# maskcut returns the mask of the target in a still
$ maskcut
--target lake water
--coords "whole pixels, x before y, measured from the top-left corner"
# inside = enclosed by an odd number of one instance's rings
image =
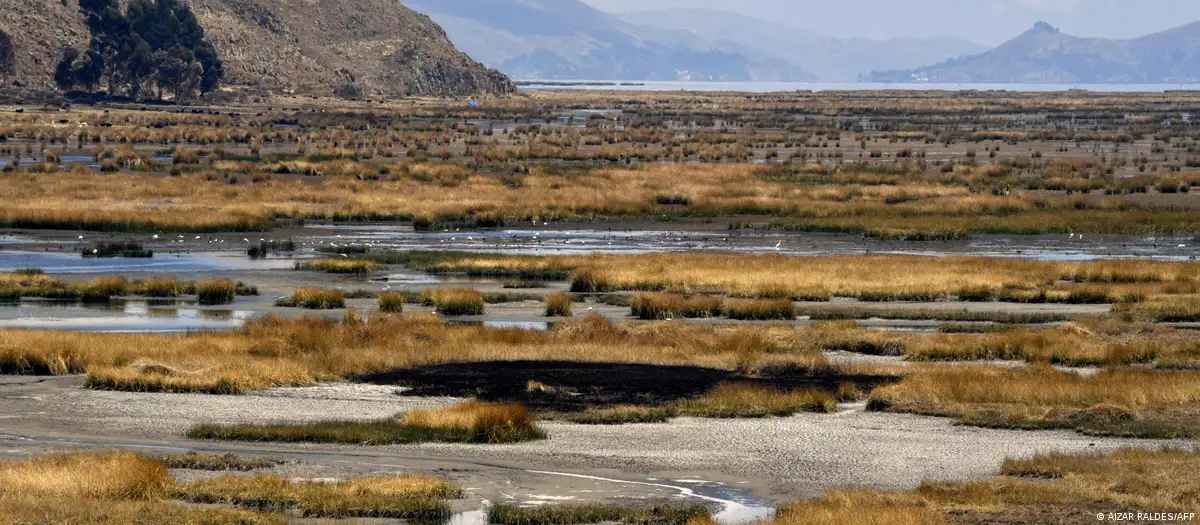
[[[1075,89],[1099,92],[1148,92],[1157,93],[1180,90],[1200,90],[1200,84],[995,84],[887,83],[849,82],[690,82],[668,81],[618,81],[610,85],[522,85],[519,89],[528,91],[549,90],[657,91],[723,91],[763,93],[772,92],[811,91],[815,92],[832,91],[906,90],[913,91],[936,90],[940,91],[991,90],[1026,92],[1059,92]],[[551,82],[589,82],[585,81],[546,81]]]
[[[261,259],[251,259],[243,252],[206,252],[167,254],[156,254],[151,258],[84,258],[76,253],[37,252],[13,251],[0,253],[0,273],[9,272],[22,268],[41,268],[47,273],[114,273],[137,272],[188,272],[238,270],[277,270],[294,268],[295,263],[293,259],[276,257]]]
[[[419,233],[406,226],[384,225],[317,225],[313,228],[329,230],[331,234],[308,237],[303,241],[317,245],[363,245],[376,252],[439,251],[460,251],[514,255],[538,255],[643,254],[705,251],[714,252],[763,253],[804,256],[883,254],[941,256],[977,256],[1050,260],[1138,259],[1185,261],[1200,258],[1200,242],[1190,236],[1167,236],[1075,235],[979,235],[967,240],[936,242],[889,241],[844,234],[821,234],[764,232],[623,230],[545,229],[478,230]],[[431,284],[427,275],[397,273],[388,281],[407,284]]]

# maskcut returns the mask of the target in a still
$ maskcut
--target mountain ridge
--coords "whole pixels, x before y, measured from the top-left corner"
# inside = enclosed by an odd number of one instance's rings
[[[694,41],[687,35],[676,35],[675,39],[643,29],[576,0],[403,0],[406,5],[430,16],[445,28],[456,45],[478,60],[519,79],[573,80],[810,80],[815,77],[798,67],[767,56],[750,57],[738,50]]]
[[[1032,28],[988,51],[915,68],[872,72],[871,80],[896,82],[1005,83],[1187,83],[1200,82],[1200,22],[1191,23],[1140,37],[1125,40],[1081,37],[1066,34],[1047,22],[1038,22]]]
[[[824,81],[853,81],[879,68],[896,69],[921,66],[930,62],[986,50],[984,46],[958,38],[941,36],[925,38],[905,37],[883,40],[873,40],[859,37],[849,38],[836,38],[737,13],[701,8],[671,8],[620,14],[620,18],[641,27],[654,27],[666,30],[686,30],[715,42],[728,42],[763,55],[790,62],[810,72],[818,79]]]

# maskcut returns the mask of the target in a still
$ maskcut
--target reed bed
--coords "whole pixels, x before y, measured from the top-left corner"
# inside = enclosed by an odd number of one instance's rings
[[[254,321],[241,331],[179,335],[153,334],[108,334],[19,330],[0,331],[0,372],[43,375],[86,374],[89,387],[120,390],[233,394],[261,388],[308,385],[417,366],[455,362],[547,360],[701,366],[729,370],[753,370],[767,355],[775,362],[792,362],[804,367],[824,366],[817,352],[798,348],[794,329],[786,327],[761,327],[754,331],[725,327],[664,324],[616,325],[595,315],[561,323],[550,333],[447,324],[434,317],[375,316],[365,323],[347,324],[311,319],[289,320],[271,317]]]
[[[525,268],[554,268],[570,270],[572,291],[588,293],[622,291],[649,291],[682,294],[717,293],[761,299],[825,300],[831,295],[871,301],[905,300],[918,301],[965,299],[1009,300],[1023,302],[1121,302],[1133,294],[1152,295],[1185,293],[1200,282],[1200,264],[1189,262],[1130,261],[1118,260],[1068,262],[972,257],[865,256],[803,257],[710,253],[520,257],[450,255],[440,260],[431,254],[419,267],[444,272],[484,271],[494,274],[517,274]]]
[[[68,281],[39,273],[0,274],[0,299],[17,300],[23,297],[51,299],[75,299],[94,302],[107,301],[113,298],[130,296],[160,298],[168,298],[195,294],[202,305],[231,304],[238,295],[257,295],[257,289],[244,283],[221,279],[192,282],[181,282],[171,278],[150,278],[132,282],[122,277],[98,277],[86,282]]]
[[[930,367],[908,373],[900,383],[875,390],[870,396],[869,405],[872,409],[953,417],[966,424],[1007,428],[1068,428],[1090,433],[1139,437],[1186,437],[1200,435],[1196,409],[1200,404],[1200,371],[1159,371],[1139,369],[1109,369],[1091,376],[1084,376],[1047,367],[1008,370],[984,367]]]
[[[713,390],[699,397],[679,402],[678,409],[680,415],[714,418],[757,418],[773,416],[788,416],[800,412],[830,413],[836,411],[837,403],[832,393],[816,389],[782,390],[747,384],[728,383],[720,385]]]
[[[195,290],[199,303],[203,305],[216,305],[233,303],[236,297],[238,289],[237,285],[230,280],[210,280],[201,282],[195,284]]]
[[[424,304],[435,308],[437,313],[448,316],[475,316],[484,314],[485,304],[484,296],[476,290],[469,288],[441,288],[423,291],[421,298]]]
[[[375,421],[327,421],[312,423],[249,425],[228,425],[206,424],[198,425],[188,430],[188,436],[194,439],[211,439],[268,442],[344,443],[366,445],[406,444],[430,442],[499,444],[544,439],[547,435],[535,425],[533,417],[523,405],[491,403],[472,401],[440,409],[416,411],[401,414],[397,418]]]
[[[261,474],[250,477],[229,475],[197,481],[180,486],[173,491],[174,496],[190,503],[238,506],[266,512],[292,512],[307,518],[387,518],[417,520],[444,520],[451,515],[450,507],[445,500],[460,497],[460,492],[445,481],[417,475],[354,478],[333,482],[323,482],[285,479],[271,474]]]
[[[338,274],[343,274],[364,275],[374,271],[379,267],[375,263],[367,260],[347,258],[339,259],[325,258],[295,263],[296,270],[311,271]]]
[[[569,504],[549,505],[527,508],[509,504],[494,505],[488,509],[488,522],[497,525],[581,525],[599,523],[614,523],[635,525],[687,525],[692,519],[709,516],[709,509],[702,504],[696,503],[679,504],[674,503],[650,507],[640,506],[609,506],[598,504]]]
[[[703,217],[756,215],[774,219],[774,227],[810,231],[834,231],[897,238],[956,238],[973,233],[1039,233],[1076,231],[1124,233],[1196,233],[1200,224],[1192,214],[1167,207],[1142,206],[1114,196],[1102,203],[1031,195],[989,195],[971,191],[972,178],[999,187],[1019,180],[988,181],[986,169],[970,169],[952,184],[923,173],[917,166],[902,168],[914,176],[883,178],[867,164],[838,179],[776,173],[746,162],[746,153],[720,155],[738,163],[662,163],[631,169],[585,164],[577,176],[564,177],[539,167],[519,176],[520,184],[448,163],[406,162],[333,159],[299,165],[294,162],[267,163],[254,156],[244,162],[222,161],[165,179],[125,172],[99,174],[82,166],[45,175],[31,168],[19,170],[0,181],[0,191],[14,198],[0,208],[0,225],[17,228],[80,229],[107,231],[165,231],[170,232],[265,231],[279,218],[346,221],[413,220],[417,228],[430,229],[456,224],[491,226],[534,220],[607,220],[637,217]],[[314,173],[307,182],[276,174]]]
[[[167,502],[176,484],[163,463],[126,452],[91,453],[50,455],[17,462],[0,462],[0,521],[7,523],[78,523],[115,524],[126,523],[205,523],[217,525],[281,525],[285,522],[281,517],[254,512],[220,509],[189,507]]]
[[[288,296],[276,301],[276,306],[322,310],[345,308],[346,297],[341,290],[312,288],[297,288]]]

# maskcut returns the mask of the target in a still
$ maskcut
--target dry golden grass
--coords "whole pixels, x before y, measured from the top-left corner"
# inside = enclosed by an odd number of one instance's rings
[[[508,403],[491,403],[471,401],[458,404],[447,408],[413,411],[404,414],[401,420],[404,425],[442,430],[468,432],[482,437],[479,441],[494,443],[521,441],[533,436],[541,435],[535,424],[532,414],[523,405]]]
[[[822,390],[813,389],[783,390],[748,384],[729,383],[720,385],[713,390],[699,397],[682,401],[678,405],[679,414],[697,417],[724,418],[746,418],[776,416],[787,416],[799,412],[815,412],[828,413],[836,410],[837,403],[832,394]]]
[[[402,313],[404,308],[405,300],[404,295],[398,292],[381,292],[378,297],[379,308],[381,312],[390,313]]]
[[[549,317],[572,317],[572,304],[574,300],[574,296],[569,293],[554,293],[546,296],[545,301],[545,315]]]
[[[441,363],[524,360],[555,360],[701,366],[731,370],[752,369],[766,362],[812,367],[825,365],[818,353],[799,348],[795,330],[789,327],[763,327],[753,330],[725,327],[660,324],[618,326],[595,315],[561,324],[551,333],[447,324],[434,317],[378,316],[363,324],[344,325],[324,320],[268,318],[250,323],[243,331],[178,335],[154,334],[108,334],[17,330],[0,331],[0,371],[7,373],[44,374],[87,373],[90,387],[129,390],[234,393],[270,387],[307,385],[409,367]]]
[[[327,258],[301,262],[296,264],[296,270],[312,271],[339,274],[355,274],[359,275],[369,273],[377,269],[378,265],[370,261],[358,259],[341,258],[341,259]]]
[[[416,519],[445,519],[451,512],[443,500],[460,496],[460,492],[447,482],[425,476],[414,475],[356,478],[332,482],[298,481],[287,480],[271,474],[261,474],[250,477],[229,475],[202,480],[179,486],[172,492],[175,497],[194,503],[234,505],[272,512],[294,511],[305,517],[333,518],[370,517]]]
[[[312,288],[296,288],[291,296],[278,300],[275,305],[285,307],[296,307],[308,309],[339,309],[345,307],[345,296],[341,290]]]
[[[538,167],[520,177],[520,184],[506,184],[503,178],[473,172],[454,164],[335,159],[317,162],[217,162],[197,173],[162,179],[129,172],[98,174],[83,166],[46,175],[23,170],[0,179],[0,192],[13,198],[0,206],[0,223],[12,227],[93,229],[110,231],[161,230],[175,231],[260,230],[270,228],[273,218],[344,220],[412,220],[429,228],[450,220],[494,225],[507,220],[590,220],[658,216],[727,216],[756,215],[776,218],[784,227],[807,230],[856,232],[882,236],[960,236],[969,232],[1065,232],[1069,230],[1127,232],[1200,232],[1195,214],[1174,210],[1139,209],[1116,197],[1100,203],[1026,195],[996,196],[970,190],[972,178],[987,184],[990,167],[969,169],[946,182],[912,167],[906,169],[913,178],[880,176],[864,165],[828,179],[820,165],[800,166],[792,176],[776,177],[755,164],[667,163],[628,169],[595,166],[574,177],[561,177]],[[745,162],[745,148],[739,145],[723,150],[720,158]],[[305,180],[273,177],[275,172],[316,175]],[[255,182],[231,185],[241,175]]]
[[[1118,313],[1126,314],[1134,318],[1158,322],[1200,322],[1200,294],[1187,295],[1155,297],[1148,301],[1134,304],[1120,305],[1114,310]]]
[[[484,315],[485,303],[483,295],[476,290],[469,288],[439,288],[423,291],[422,300],[424,304],[435,307],[437,312],[442,315],[453,316],[465,316]]]
[[[20,462],[0,462],[0,523],[25,524],[53,523],[57,524],[120,525],[131,523],[189,523],[213,525],[259,524],[280,525],[285,521],[278,517],[257,513],[217,509],[188,508],[165,502],[175,484],[163,463],[124,452],[106,452],[64,455],[51,455]]]
[[[1148,437],[1169,437],[1199,435],[1200,371],[1159,371],[1139,369],[1109,369],[1087,377],[1042,366],[1011,370],[974,366],[927,366],[908,372],[900,383],[876,389],[870,396],[870,406],[874,409],[953,417],[968,424],[1018,428],[1074,428],[1087,432]]]
[[[502,275],[537,269],[573,270],[572,283],[575,292],[601,292],[622,290],[667,291],[678,293],[725,293],[738,296],[777,299],[817,300],[833,295],[866,299],[921,300],[956,297],[965,290],[989,289],[995,293],[1024,291],[1034,295],[1039,291],[1062,295],[1043,299],[1070,302],[1072,293],[1080,290],[1112,292],[1115,300],[1133,291],[1147,295],[1181,293],[1200,283],[1200,263],[1116,260],[1077,262],[969,257],[867,256],[805,257],[711,253],[565,256],[541,257],[455,256],[427,265],[434,270]]]

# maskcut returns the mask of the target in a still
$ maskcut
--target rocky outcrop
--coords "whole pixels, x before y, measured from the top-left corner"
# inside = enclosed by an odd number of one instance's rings
[[[244,85],[314,94],[353,93],[388,96],[460,96],[478,93],[506,93],[516,90],[509,78],[480,64],[454,48],[440,27],[427,17],[410,10],[395,0],[191,0],[192,8],[224,64],[227,85]],[[17,60],[15,79],[36,87],[53,87],[53,70],[64,47],[85,47],[90,37],[76,0],[0,0],[0,27],[14,39]]]
[[[13,45],[14,66],[11,74],[0,74],[4,79],[19,82],[35,88],[53,88],[53,71],[61,56],[62,50],[67,47],[85,47],[90,39],[90,33],[79,13],[77,0],[0,0],[0,29],[8,35]]]

